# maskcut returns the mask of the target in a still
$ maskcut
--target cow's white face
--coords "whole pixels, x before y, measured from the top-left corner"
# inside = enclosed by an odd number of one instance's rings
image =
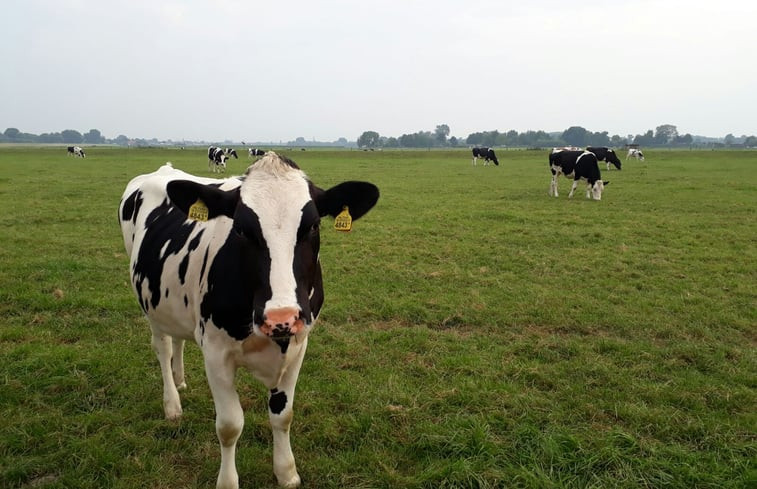
[[[304,241],[314,239],[317,247],[319,216],[311,198],[308,182],[303,172],[298,169],[289,168],[268,156],[253,166],[240,190],[241,205],[252,211],[257,218],[262,239],[265,243],[270,260],[269,281],[271,296],[265,303],[264,312],[283,309],[297,309],[296,317],[303,311],[297,295],[298,281],[295,275],[301,266],[308,266],[304,261],[317,260],[317,248],[314,256],[310,252],[307,260],[303,260],[299,254],[298,244]],[[310,323],[312,318],[307,317],[305,323]],[[265,167],[270,164],[271,169]]]
[[[601,180],[597,180],[591,188],[590,191],[590,195],[593,200],[600,201],[603,193],[605,184],[609,184],[609,182],[604,182]]]

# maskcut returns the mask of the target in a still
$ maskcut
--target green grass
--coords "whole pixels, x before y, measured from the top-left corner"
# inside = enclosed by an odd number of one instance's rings
[[[298,385],[291,442],[306,488],[744,488],[757,486],[757,266],[757,177],[757,152],[650,151],[645,162],[627,161],[623,171],[602,171],[610,182],[600,203],[584,199],[582,192],[567,200],[570,180],[560,180],[561,197],[548,198],[547,152],[513,151],[499,153],[501,167],[471,167],[468,151],[326,151],[289,153],[317,184],[325,187],[351,178],[373,181],[382,189],[379,204],[346,235],[323,226],[321,254],[326,284],[326,305],[311,340]],[[160,370],[149,346],[149,331],[128,285],[128,265],[117,222],[117,204],[127,180],[169,161],[189,172],[208,175],[204,150],[90,148],[86,160],[67,157],[63,148],[4,147],[0,155],[0,488],[213,487],[220,460],[213,424],[214,412],[197,347],[187,347],[187,391],[183,391],[184,418],[176,423],[162,420]],[[236,458],[243,487],[274,487],[265,389],[241,371],[237,380],[247,419]],[[231,172],[241,174],[247,159],[231,160]]]

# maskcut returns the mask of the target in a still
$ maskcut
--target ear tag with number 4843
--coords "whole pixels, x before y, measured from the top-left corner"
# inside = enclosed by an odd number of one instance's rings
[[[189,209],[188,218],[194,220],[203,222],[208,221],[209,213],[209,209],[202,200],[198,199]]]
[[[347,232],[351,231],[352,225],[352,218],[350,214],[347,206],[344,206],[342,211],[336,216],[334,224],[334,229],[338,231]]]

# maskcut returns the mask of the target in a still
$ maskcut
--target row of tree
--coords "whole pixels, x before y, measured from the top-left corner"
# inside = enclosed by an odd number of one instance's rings
[[[676,125],[666,124],[658,126],[655,131],[649,130],[644,134],[623,136],[617,135],[610,136],[607,131],[593,132],[579,126],[573,126],[561,132],[529,131],[519,133],[514,130],[500,132],[496,130],[472,133],[463,140],[455,137],[448,138],[450,131],[448,124],[437,125],[435,132],[423,131],[412,134],[404,134],[399,137],[384,137],[373,131],[364,131],[357,141],[358,146],[362,148],[383,147],[387,148],[410,147],[451,147],[476,145],[495,147],[499,146],[543,148],[567,146],[585,147],[590,146],[606,146],[619,147],[628,144],[637,144],[643,147],[674,147],[691,146],[696,144],[709,145],[716,143],[728,145],[740,144],[749,147],[757,147],[757,136],[743,136],[737,138],[730,133],[723,140],[717,141],[712,138],[702,138],[688,134],[679,135]]]
[[[15,143],[35,143],[58,144],[116,144],[127,145],[131,141],[126,135],[120,135],[116,138],[112,139],[106,139],[98,129],[91,129],[87,132],[83,134],[77,130],[67,129],[60,132],[39,134],[39,135],[21,132],[19,129],[11,127],[0,133],[0,143],[4,142]]]
[[[570,146],[582,147],[591,146],[605,146],[620,147],[630,143],[646,147],[682,147],[693,146],[742,145],[748,147],[757,147],[757,137],[744,135],[739,137],[729,134],[722,138],[706,138],[689,134],[679,134],[676,125],[664,124],[643,134],[623,136],[615,135],[610,136],[607,131],[593,132],[579,126],[572,126],[562,132],[528,131],[520,133],[514,130],[500,132],[496,130],[472,133],[464,139],[451,136],[448,124],[439,124],[434,131],[422,131],[397,137],[385,137],[374,131],[364,131],[356,142],[359,148],[423,148],[473,146],[547,148],[551,147]],[[22,143],[75,144],[106,144],[147,146],[161,144],[158,140],[131,139],[124,135],[120,135],[112,139],[105,138],[98,129],[91,129],[83,134],[76,130],[68,129],[56,133],[30,134],[11,127],[0,133],[0,142]],[[303,146],[313,145],[344,146],[353,146],[355,143],[342,138],[330,143],[322,143],[307,141],[300,137],[296,141],[288,143]]]

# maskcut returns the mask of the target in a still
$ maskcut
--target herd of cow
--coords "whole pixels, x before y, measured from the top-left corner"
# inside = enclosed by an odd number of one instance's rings
[[[598,162],[603,161],[607,163],[607,171],[612,165],[621,170],[621,161],[613,149],[606,147],[589,147],[584,150],[574,147],[554,148],[549,155],[549,165],[552,176],[549,191],[550,196],[558,197],[558,179],[561,174],[573,179],[573,184],[568,198],[572,198],[580,180],[584,180],[587,184],[586,197],[596,200],[600,200],[605,185],[609,184],[609,181],[602,181]],[[498,166],[499,162],[493,149],[486,147],[473,147],[472,152],[473,157],[472,164],[476,167],[478,158],[484,158],[484,166],[488,165],[490,161]],[[642,161],[645,159],[641,150],[630,148],[625,159],[633,157]]]
[[[281,487],[298,487],[301,483],[290,444],[290,428],[296,384],[310,335],[325,299],[320,263],[320,221],[322,216],[342,217],[347,211],[353,221],[365,215],[379,200],[379,189],[370,182],[346,181],[326,190],[317,187],[291,159],[274,153],[249,148],[249,157],[260,156],[241,177],[218,179],[191,175],[166,164],[153,173],[137,176],[128,183],[120,201],[119,216],[123,239],[130,263],[131,286],[152,330],[152,345],[159,362],[163,387],[163,406],[165,418],[174,419],[183,415],[179,390],[186,388],[183,358],[184,342],[190,340],[200,346],[216,412],[216,432],[222,455],[216,488],[239,488],[235,458],[236,445],[244,426],[244,415],[235,384],[236,369],[245,368],[268,389],[268,414],[273,436],[273,471]],[[600,201],[605,182],[600,179],[599,160],[620,169],[622,164],[612,148],[555,148],[548,157],[553,176],[549,194],[557,196],[557,178],[561,173],[574,179],[571,197],[580,179],[588,181],[587,196]],[[225,171],[227,157],[238,158],[234,149],[208,148],[209,170]],[[500,165],[492,148],[473,148],[473,166],[479,158]],[[74,146],[68,153],[85,155]],[[628,155],[643,159],[640,150]]]

